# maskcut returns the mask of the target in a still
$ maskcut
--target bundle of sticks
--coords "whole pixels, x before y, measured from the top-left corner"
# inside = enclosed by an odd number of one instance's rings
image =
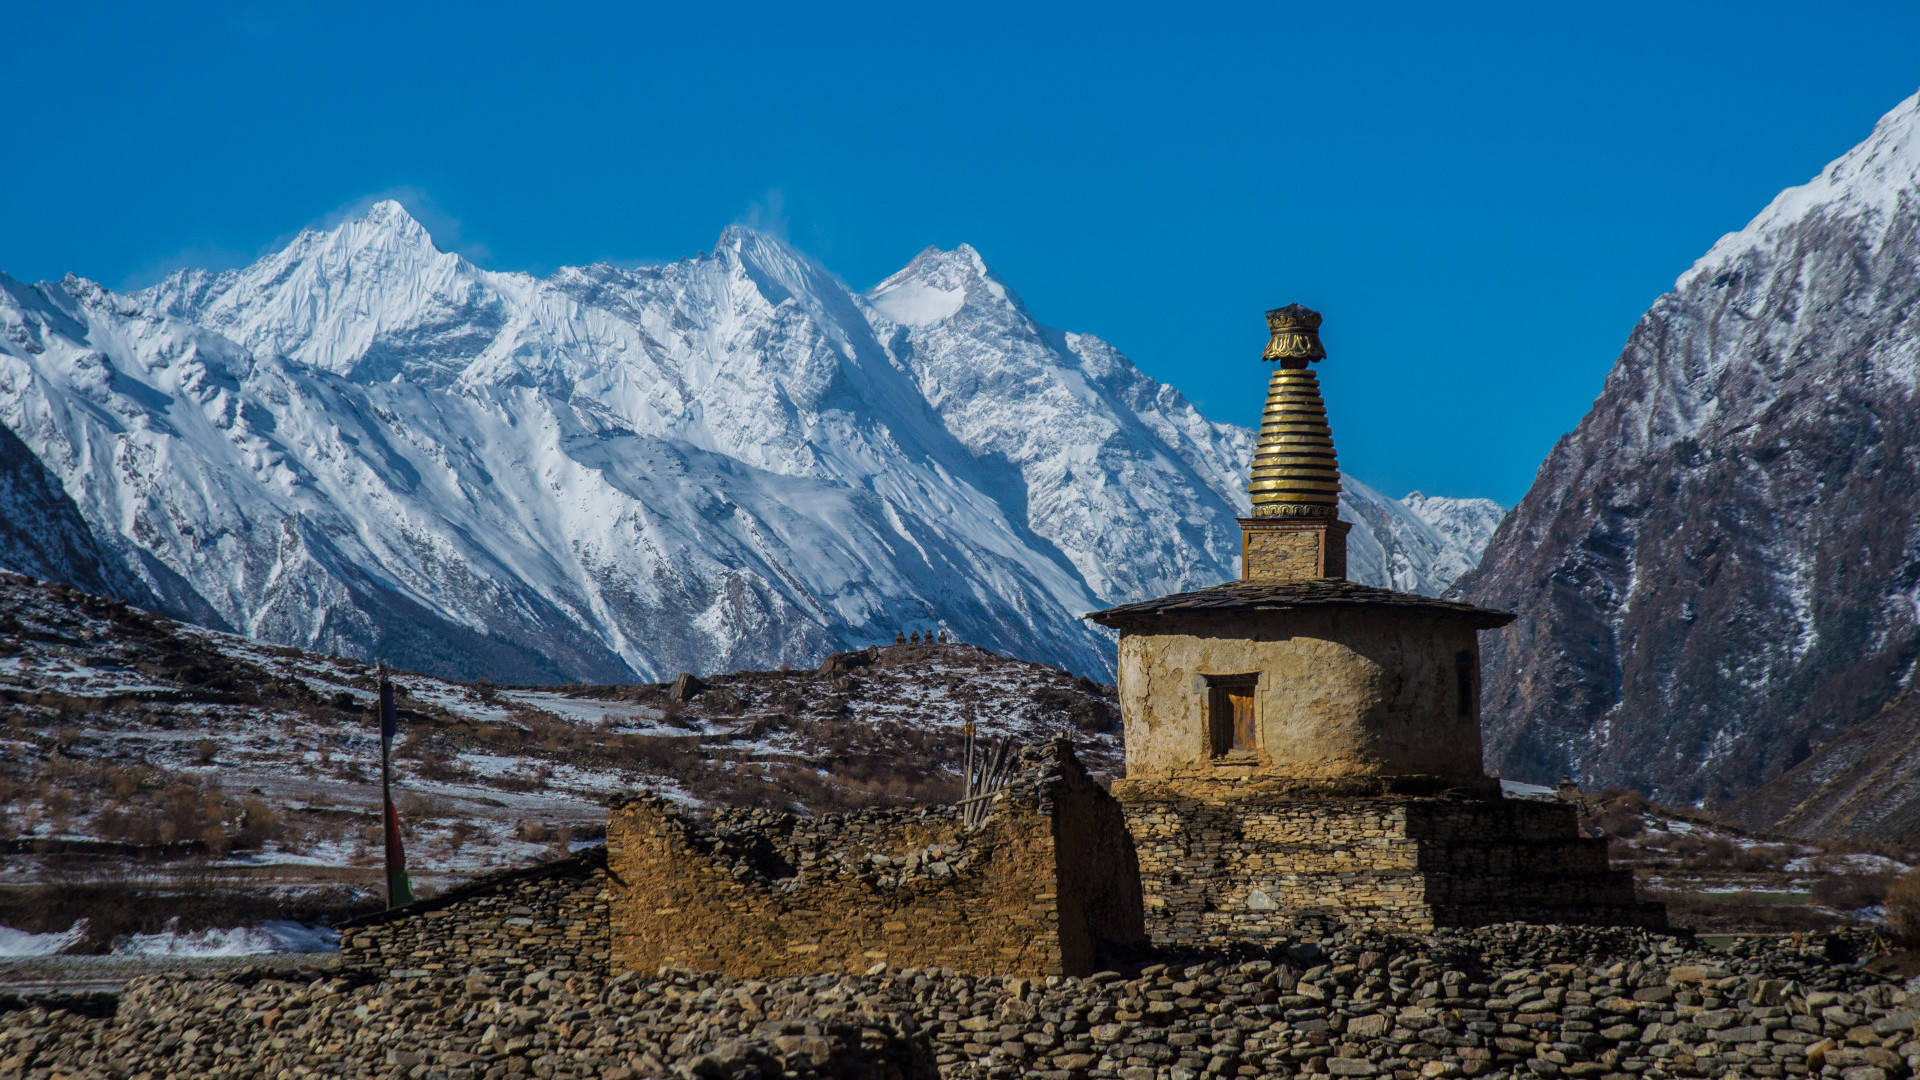
[[[1010,779],[1013,744],[1011,738],[1003,737],[996,742],[989,740],[977,746],[973,724],[967,723],[966,735],[963,797],[961,801],[964,825],[970,829],[984,823],[989,814],[995,794],[1005,787]]]

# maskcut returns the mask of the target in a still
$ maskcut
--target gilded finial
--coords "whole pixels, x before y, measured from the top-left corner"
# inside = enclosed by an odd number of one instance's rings
[[[1266,319],[1272,336],[1261,358],[1281,361],[1284,368],[1304,368],[1308,362],[1324,359],[1326,355],[1318,334],[1322,319],[1321,314],[1296,303],[1266,312]]]
[[[1265,313],[1272,337],[1262,358],[1282,362],[1271,377],[1261,430],[1252,463],[1250,489],[1253,517],[1337,518],[1340,487],[1338,463],[1317,380],[1306,365],[1326,355],[1317,333],[1323,316],[1300,305],[1294,304]]]

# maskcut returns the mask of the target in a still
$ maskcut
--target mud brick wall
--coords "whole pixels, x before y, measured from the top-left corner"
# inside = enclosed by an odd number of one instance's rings
[[[1190,947],[1277,940],[1307,927],[1338,926],[1384,931],[1416,931],[1511,922],[1665,927],[1663,908],[1636,901],[1630,872],[1609,869],[1603,841],[1579,836],[1571,807],[1504,799],[1374,798],[1312,798],[1269,800],[1130,798],[1124,783],[1119,788],[1138,854],[1149,935],[1157,946]]]
[[[1109,796],[1088,778],[1062,742],[1027,751],[1018,782],[1000,795],[986,824],[968,831],[952,808],[866,811],[807,819],[764,811],[721,813],[702,825],[659,797],[641,796],[614,808],[608,824],[608,866],[615,881],[611,949],[616,969],[651,972],[666,964],[760,979],[816,972],[863,972],[881,962],[896,967],[943,967],[984,974],[1042,975],[1091,973],[1103,944],[1143,941],[1143,918],[1122,812]]]
[[[567,970],[605,975],[609,970],[609,903],[611,896],[604,847],[596,847],[541,866],[489,877],[399,910],[355,920],[340,926],[341,965],[385,978],[435,977],[481,973],[508,975],[535,970]]]

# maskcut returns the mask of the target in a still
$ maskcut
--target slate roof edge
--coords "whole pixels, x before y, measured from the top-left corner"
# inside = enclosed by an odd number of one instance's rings
[[[1170,615],[1203,615],[1210,612],[1287,611],[1322,609],[1403,610],[1458,617],[1474,623],[1476,629],[1493,629],[1510,624],[1516,617],[1513,613],[1481,608],[1467,603],[1346,583],[1341,585],[1265,586],[1233,582],[1088,613],[1081,617],[1112,627]]]

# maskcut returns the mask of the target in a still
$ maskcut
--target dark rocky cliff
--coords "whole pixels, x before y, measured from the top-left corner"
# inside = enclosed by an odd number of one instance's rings
[[[102,545],[59,482],[10,428],[0,423],[0,567],[148,607],[158,606],[156,598],[113,550]]]
[[[1521,615],[1508,629],[1485,636],[1487,766],[1512,780],[1551,781],[1567,773],[1586,785],[1633,785],[1665,801],[1729,803],[1814,754],[1910,685],[1916,654],[1916,597],[1920,595],[1920,422],[1915,397],[1920,341],[1920,103],[1911,97],[1883,119],[1870,137],[1808,184],[1785,192],[1744,230],[1723,239],[1641,318],[1589,415],[1554,447],[1527,495],[1502,524],[1478,569],[1456,585],[1455,595]]]

